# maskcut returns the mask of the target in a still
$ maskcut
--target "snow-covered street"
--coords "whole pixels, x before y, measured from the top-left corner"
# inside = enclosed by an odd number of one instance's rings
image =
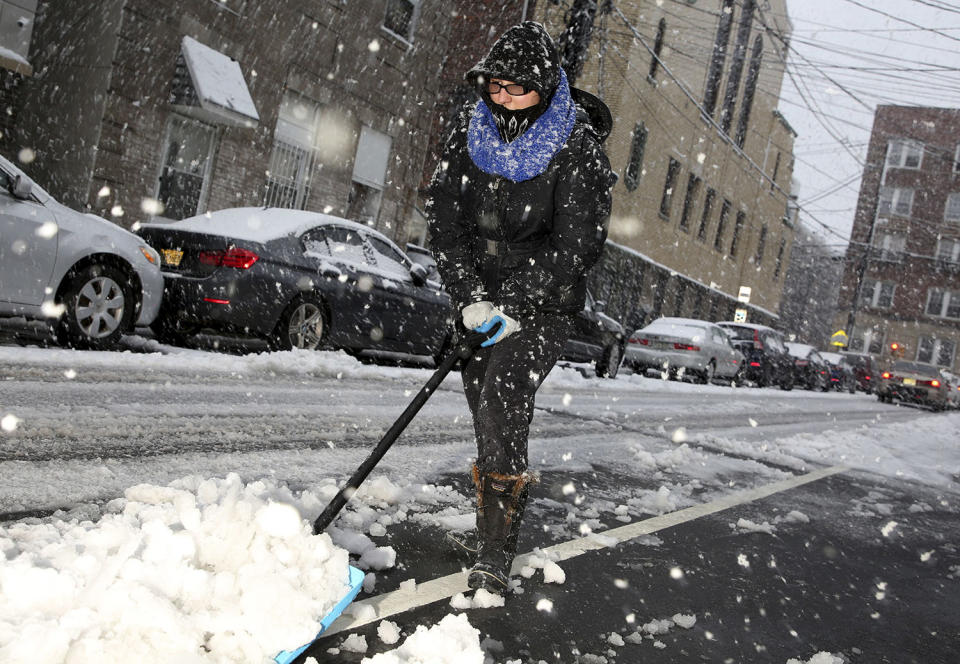
[[[347,556],[367,572],[366,592],[323,647],[351,660],[414,662],[417,650],[457,642],[452,661],[526,661],[518,654],[480,645],[479,623],[493,638],[488,609],[473,608],[469,598],[431,604],[436,619],[422,624],[413,604],[389,622],[377,620],[377,596],[444,575],[429,562],[438,538],[424,534],[470,526],[472,497],[465,477],[474,445],[458,375],[451,375],[375,471],[362,492],[325,536],[309,536],[309,524],[431,374],[431,369],[366,365],[340,352],[298,352],[233,355],[167,347],[135,337],[129,346],[142,352],[106,353],[0,346],[0,467],[4,479],[0,491],[3,604],[0,608],[0,652],[11,661],[118,661],[136,651],[139,661],[257,661],[310,640],[314,623],[344,591],[328,577],[344,572]],[[576,588],[591,576],[581,557],[565,562],[546,547],[586,536],[602,538],[607,529],[701,506],[826,468],[872,490],[844,504],[843,517],[861,523],[877,517],[876,537],[894,544],[911,516],[958,512],[960,415],[888,406],[867,395],[692,385],[625,374],[613,381],[585,377],[577,367],[557,367],[539,394],[531,438],[531,466],[544,477],[531,511],[533,550],[520,581],[528,594],[557,583]],[[820,513],[778,508],[759,517],[730,519],[731,532],[761,535],[781,546],[792,538],[821,531],[830,498]],[[646,620],[680,615],[675,628],[695,606],[671,606],[644,618],[643,596],[624,618],[605,627],[611,640],[598,656],[625,640],[666,642]],[[607,536],[605,556],[659,556],[663,533],[622,541]],[[960,561],[948,538],[929,544],[926,560],[935,559],[953,575],[940,583],[953,585]],[[388,660],[372,657],[412,635],[409,620],[428,628]],[[698,609],[721,613],[731,597],[703,598]],[[801,638],[790,651],[803,662],[819,652]],[[701,614],[692,633],[716,634],[719,626]],[[170,635],[146,637],[140,621],[159,622]],[[833,652],[866,646],[839,640]],[[839,479],[806,484],[808,494]],[[379,638],[353,633],[368,623]],[[24,583],[43,592],[23,593]],[[704,527],[700,515],[687,524]]]

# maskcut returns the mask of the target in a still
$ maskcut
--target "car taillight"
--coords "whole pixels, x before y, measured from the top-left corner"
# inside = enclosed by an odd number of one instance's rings
[[[630,338],[627,342],[632,343],[643,345],[649,345],[649,340],[644,338]]]
[[[867,375],[865,375],[864,378],[866,380],[871,380],[871,376]]]
[[[754,330],[754,339],[753,339],[755,350],[764,350],[764,345],[760,338],[758,330]]]
[[[200,262],[207,265],[229,267],[243,269],[249,269],[260,257],[252,251],[242,248],[232,247],[225,251],[220,251],[200,252],[198,259]]]
[[[929,382],[931,387],[939,388],[940,386],[940,381],[935,379]]]
[[[762,365],[758,362],[750,362],[750,366],[753,367],[759,367]]]
[[[883,372],[882,377],[884,379],[889,379],[891,376],[892,375],[888,372]]]
[[[808,361],[806,360],[805,360],[800,359],[796,360],[796,365],[799,366],[804,366],[808,365]]]
[[[695,345],[680,343],[674,343],[673,346],[675,350],[695,351],[699,351],[700,347]]]

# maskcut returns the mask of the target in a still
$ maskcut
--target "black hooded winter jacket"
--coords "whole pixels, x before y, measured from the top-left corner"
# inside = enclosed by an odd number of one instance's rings
[[[616,179],[601,145],[611,130],[610,113],[599,99],[574,88],[571,95],[577,103],[577,120],[567,141],[542,174],[521,183],[485,173],[474,164],[467,150],[467,134],[470,112],[464,114],[449,139],[431,183],[427,212],[433,250],[444,284],[458,308],[483,300],[492,301],[510,316],[521,322],[539,312],[579,312],[585,304],[585,275],[601,255],[612,204],[610,190]]]

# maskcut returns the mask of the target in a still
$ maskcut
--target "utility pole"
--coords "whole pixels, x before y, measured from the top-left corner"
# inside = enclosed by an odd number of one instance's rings
[[[856,322],[856,316],[862,294],[863,283],[873,246],[875,233],[880,210],[880,197],[882,190],[885,185],[888,165],[889,147],[889,137],[884,149],[883,161],[879,186],[875,206],[874,214],[869,229],[866,246],[858,266],[856,287],[847,322],[847,331],[849,343],[853,342]],[[862,352],[869,353],[869,347],[865,347]]]
[[[569,11],[567,25],[559,40],[559,47],[561,58],[561,65],[566,72],[569,84],[572,86],[581,73],[586,59],[595,19],[599,9],[599,3],[595,0],[574,0],[572,7]]]

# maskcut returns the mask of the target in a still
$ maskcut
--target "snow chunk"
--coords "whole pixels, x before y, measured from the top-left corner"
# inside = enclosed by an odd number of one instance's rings
[[[397,643],[400,638],[400,630],[398,625],[392,621],[384,620],[378,625],[377,632],[378,636],[383,643],[390,645]]]
[[[544,580],[545,583],[554,583],[561,584],[565,583],[566,577],[565,573],[561,567],[552,561],[547,561],[543,568]]]
[[[429,628],[422,625],[395,650],[377,654],[370,658],[364,658],[362,664],[484,664],[484,653],[480,646],[479,631],[471,626],[465,614],[448,614],[436,625]]]
[[[768,522],[764,522],[761,524],[756,523],[748,519],[740,518],[736,524],[729,524],[730,527],[738,533],[754,532],[774,535],[776,531],[776,528]]]
[[[462,593],[458,593],[451,598],[449,603],[454,608],[463,610],[481,608],[491,608],[502,607],[506,604],[503,596],[488,591],[482,588],[476,590],[472,597],[468,598]]]
[[[844,660],[841,656],[826,652],[819,652],[806,662],[798,659],[789,659],[786,664],[844,664]]]
[[[368,647],[365,637],[354,633],[351,633],[340,646],[341,649],[348,652],[364,653],[367,651]]]

